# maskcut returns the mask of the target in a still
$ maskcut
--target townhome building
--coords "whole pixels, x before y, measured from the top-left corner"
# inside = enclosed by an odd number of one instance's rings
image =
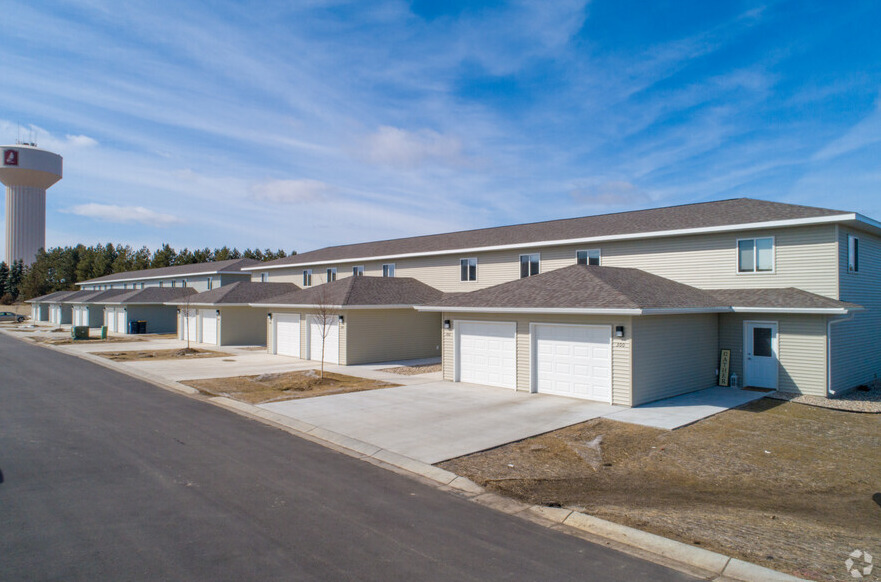
[[[223,261],[190,264],[117,273],[77,283],[79,290],[56,292],[29,300],[33,320],[59,324],[83,325],[91,327],[106,325],[111,332],[128,333],[133,330],[130,322],[143,322],[137,328],[140,332],[163,333],[176,331],[178,318],[175,302],[194,293],[208,291],[237,282],[249,282],[252,276],[241,269],[260,263],[252,259],[235,259]]]
[[[330,247],[244,268],[255,282],[290,283],[303,290],[326,284],[338,286],[349,277],[405,278],[443,293],[427,298],[424,289],[412,297],[398,296],[395,311],[374,304],[369,311],[376,331],[405,307],[435,316],[436,341],[446,379],[579,397],[633,406],[722,383],[829,396],[874,380],[881,367],[879,269],[880,223],[858,213],[749,199],[721,201]],[[298,337],[301,358],[311,320],[309,304],[289,296],[285,302],[262,301],[261,308],[285,307],[287,337]],[[373,333],[336,341],[359,354],[358,342],[382,342],[382,334]],[[268,346],[279,346],[278,326],[267,325]],[[374,350],[371,356],[381,362],[383,354]],[[347,323],[338,326],[340,334],[346,334]]]

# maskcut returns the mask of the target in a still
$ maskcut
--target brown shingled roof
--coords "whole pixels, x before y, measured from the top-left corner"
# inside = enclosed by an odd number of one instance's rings
[[[703,308],[709,310],[720,307],[720,300],[705,291],[636,269],[577,265],[567,267],[472,292],[449,296],[435,305],[453,310],[457,308],[567,309],[634,310],[653,309],[686,309]]]
[[[243,304],[255,303],[273,297],[296,291],[298,288],[293,283],[279,283],[240,281],[190,296],[186,301],[191,304],[200,305]]]
[[[733,289],[709,290],[708,292],[718,298],[722,304],[734,307],[759,308],[804,309],[834,309],[838,308],[851,309],[861,309],[861,306],[851,303],[840,301],[795,288],[765,289]]]
[[[600,215],[516,225],[328,247],[283,258],[260,264],[258,268],[398,255],[538,242],[642,233],[754,223],[783,220],[813,218],[849,214],[843,211],[742,198],[736,199]]]
[[[48,294],[31,299],[26,301],[26,303],[40,303],[59,302],[68,296],[80,291],[57,291]]]
[[[189,287],[147,287],[143,289],[125,291],[121,294],[113,297],[100,300],[94,303],[111,304],[163,304],[177,300],[188,295],[192,295],[197,292]]]
[[[323,300],[327,305],[346,306],[418,305],[439,301],[444,293],[415,279],[409,278],[362,277],[349,277],[321,285],[298,290],[290,293],[256,302],[255,305],[315,305]]]

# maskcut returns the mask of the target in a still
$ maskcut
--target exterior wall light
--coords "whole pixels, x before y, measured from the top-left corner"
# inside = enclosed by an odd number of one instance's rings
[[[451,320],[444,320],[443,324],[443,328],[446,330],[452,329],[452,327]]]
[[[346,321],[345,320],[343,315],[339,315],[338,319],[340,324],[342,324]]]
[[[615,333],[616,337],[623,338],[624,336],[624,326],[616,326],[615,331]]]
[[[269,321],[271,321],[273,316],[273,315],[271,312],[267,314],[269,315],[267,316]]]

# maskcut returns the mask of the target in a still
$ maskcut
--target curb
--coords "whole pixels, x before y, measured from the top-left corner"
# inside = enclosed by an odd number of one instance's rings
[[[712,575],[711,579],[744,582],[810,582],[803,579],[708,550],[568,509],[531,505],[490,492],[467,478],[434,466],[308,423],[226,397],[206,397],[205,401],[232,412],[280,429],[352,457],[419,478],[437,487],[455,492],[477,503],[505,513],[541,523],[565,527],[591,535],[616,545],[621,550],[633,549],[646,558],[676,568],[676,564],[689,567],[689,574],[694,569]],[[37,345],[86,360],[136,379],[143,380],[162,388],[190,396],[201,395],[198,390],[177,382],[171,382],[143,373],[125,369],[116,363],[92,354],[66,350],[61,346],[32,342]]]

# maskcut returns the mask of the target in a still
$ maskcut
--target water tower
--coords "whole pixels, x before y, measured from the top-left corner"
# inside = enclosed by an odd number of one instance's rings
[[[33,263],[38,250],[45,247],[46,190],[62,178],[62,157],[57,154],[37,148],[35,143],[20,144],[12,146],[0,146],[2,153],[2,163],[0,163],[0,180],[6,187],[6,263],[11,266],[14,261],[23,260],[25,265]]]

